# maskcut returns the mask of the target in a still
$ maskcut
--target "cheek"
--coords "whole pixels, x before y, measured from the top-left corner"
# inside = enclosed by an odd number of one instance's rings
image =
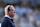
[[[12,12],[13,15],[15,15],[15,12]]]
[[[13,13],[14,12],[10,12],[11,16]]]
[[[15,11],[11,11],[10,14],[14,16],[15,16]]]
[[[13,14],[14,15],[15,15],[14,11]]]

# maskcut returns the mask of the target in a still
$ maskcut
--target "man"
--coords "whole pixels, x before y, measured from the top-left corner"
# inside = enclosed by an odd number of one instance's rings
[[[13,16],[15,16],[15,9],[12,5],[8,5],[7,7],[6,5],[5,12],[5,16],[1,23],[1,27],[15,27],[15,25],[13,21]]]

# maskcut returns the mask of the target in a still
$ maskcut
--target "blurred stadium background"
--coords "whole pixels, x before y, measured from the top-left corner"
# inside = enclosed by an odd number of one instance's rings
[[[14,20],[16,27],[40,27],[40,0],[0,0],[0,27],[1,27],[1,22],[5,14],[4,15],[4,10],[5,6],[9,5],[13,5],[15,8],[16,13],[14,17]]]

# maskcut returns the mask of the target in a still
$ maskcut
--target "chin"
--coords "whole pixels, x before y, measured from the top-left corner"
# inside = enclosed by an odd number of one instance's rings
[[[15,16],[14,14],[13,16]]]

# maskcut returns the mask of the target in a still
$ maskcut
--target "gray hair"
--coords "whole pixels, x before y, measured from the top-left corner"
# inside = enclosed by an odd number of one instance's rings
[[[8,7],[10,7],[10,6],[14,8],[15,7],[11,5],[7,5],[5,8],[5,15],[9,14],[8,13]]]

